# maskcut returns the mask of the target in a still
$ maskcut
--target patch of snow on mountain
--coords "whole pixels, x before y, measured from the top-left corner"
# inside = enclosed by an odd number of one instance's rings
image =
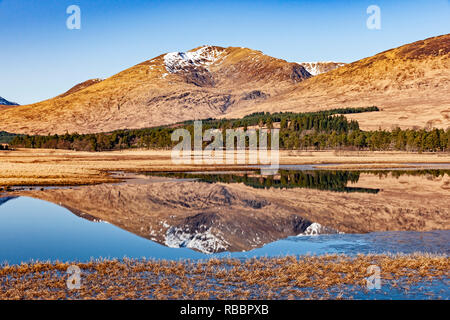
[[[307,63],[302,63],[302,65],[310,74],[314,76],[320,74],[319,69],[318,71],[317,65],[316,63],[312,63],[306,62]]]
[[[331,228],[326,227],[321,225],[321,224],[315,222],[308,226],[304,232],[299,234],[298,236],[308,236],[312,235],[329,234],[343,234],[343,233]]]
[[[320,61],[318,62],[300,62],[299,64],[303,66],[311,75],[315,76],[319,74],[327,72],[337,68],[345,65],[345,63],[341,63],[332,61]]]
[[[195,233],[191,233],[188,229],[184,230],[178,227],[172,227],[167,230],[165,244],[166,246],[174,248],[186,248],[195,249],[201,252],[209,254],[225,250],[228,248],[228,243],[224,240],[216,236],[211,232],[211,228],[206,229],[203,231],[196,231]]]
[[[177,52],[167,53],[164,57],[164,61],[166,69],[169,73],[175,73],[188,67],[202,66],[206,67],[218,60],[220,56],[223,52],[221,52],[215,48],[210,46],[204,46],[194,51],[182,52]]]

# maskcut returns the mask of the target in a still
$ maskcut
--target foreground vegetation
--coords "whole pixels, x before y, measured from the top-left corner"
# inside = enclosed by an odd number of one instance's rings
[[[86,263],[35,263],[11,266],[5,265],[0,268],[0,299],[324,299],[381,298],[420,298],[449,299],[448,287],[450,264],[448,256],[420,254],[413,255],[359,255],[354,257],[338,255],[308,256],[273,258],[257,258],[242,260],[227,258],[202,261],[174,261],[130,260],[94,261]],[[68,290],[66,282],[68,277],[66,271],[71,264],[77,265],[81,270],[81,289]],[[370,275],[366,269],[371,265],[377,265],[381,270],[381,290],[368,290],[366,278]]]
[[[375,131],[362,131],[356,121],[348,121],[342,114],[379,111],[377,107],[367,108],[348,108],[309,113],[256,113],[240,119],[205,119],[202,124],[203,130],[212,129],[220,129],[225,140],[226,129],[241,128],[247,131],[248,127],[273,129],[275,123],[279,124],[280,132],[280,148],[292,150],[325,150],[330,149],[373,150],[426,151],[450,151],[450,129],[414,130],[409,129],[405,130],[397,129],[390,131],[381,130]],[[168,149],[174,147],[179,141],[171,141],[171,133],[178,128],[183,128],[191,132],[192,140],[194,136],[194,126],[192,121],[187,121],[176,125],[132,130],[119,130],[108,133],[86,134],[71,134],[44,136],[17,135],[11,140],[10,144],[15,147],[36,148],[65,149],[83,151],[104,151],[134,148],[164,148]]]

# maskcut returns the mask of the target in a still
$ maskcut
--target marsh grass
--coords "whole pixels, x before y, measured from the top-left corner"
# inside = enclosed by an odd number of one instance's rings
[[[370,294],[366,288],[367,267],[374,264],[382,268],[381,276],[384,288],[381,292],[382,298],[389,298],[393,292],[405,296],[418,292],[431,298],[445,298],[429,290],[429,286],[436,282],[448,287],[449,275],[449,258],[445,256],[418,253],[410,255],[360,255],[354,256],[334,255],[267,258],[254,258],[243,260],[228,258],[199,261],[135,260],[131,259],[115,260],[99,260],[83,263],[39,262],[17,265],[3,265],[0,269],[0,299],[349,299]],[[82,270],[80,290],[69,290],[66,285],[67,276],[66,271],[71,264],[75,264]]]

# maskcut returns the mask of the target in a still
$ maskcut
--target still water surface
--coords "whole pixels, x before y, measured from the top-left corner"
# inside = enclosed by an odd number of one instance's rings
[[[427,252],[445,254],[450,254],[450,230],[423,232],[380,232],[364,234],[334,234],[314,236],[294,236],[267,244],[262,247],[244,252],[224,252],[213,254],[206,254],[186,248],[170,248],[121,229],[106,222],[89,220],[77,216],[65,208],[53,203],[27,197],[16,198],[0,198],[0,262],[16,264],[33,260],[87,261],[93,258],[147,258],[175,260],[180,259],[203,259],[213,257],[230,257],[244,258],[248,257],[335,253],[352,255],[360,253],[381,253],[385,252],[400,253]]]

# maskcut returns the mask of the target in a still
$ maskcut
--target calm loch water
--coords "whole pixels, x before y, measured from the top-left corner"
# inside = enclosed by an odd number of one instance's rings
[[[225,220],[232,212],[216,216],[227,205],[234,210],[233,203],[240,201],[226,188],[204,190],[206,195],[189,193],[182,188],[176,194],[182,202],[171,194],[164,198],[169,189],[165,185],[159,189],[142,189],[141,184],[151,184],[147,181],[120,185],[121,189],[98,187],[99,196],[95,195],[92,204],[86,195],[97,191],[96,186],[91,189],[75,188],[53,196],[52,202],[26,196],[0,196],[0,261],[14,264],[35,260],[85,261],[94,258],[120,258],[124,257],[166,259],[202,259],[214,256],[248,257],[335,253],[344,254],[373,253],[402,253],[423,252],[448,254],[450,250],[450,230],[422,232],[407,231],[375,232],[360,234],[343,234],[334,226],[322,226],[296,215],[271,221],[264,225],[254,223],[255,235],[230,236],[254,221],[243,220],[240,226],[235,219]],[[277,176],[262,176],[255,172],[197,173],[151,173],[152,178],[169,181],[175,186],[188,181],[197,181],[193,188],[211,188],[218,184],[222,186],[239,184],[254,189],[311,189],[339,193],[376,195],[382,190],[379,185],[354,186],[366,172],[352,171],[299,170],[282,169]],[[426,180],[439,179],[444,184],[449,175],[448,170],[426,170],[369,172],[379,177],[390,175],[394,177],[411,176]],[[237,217],[254,215],[267,205],[267,200],[245,198],[243,204],[248,211],[243,211]],[[180,218],[182,223],[169,225],[169,219],[196,206],[199,201],[201,208],[189,216]],[[167,211],[167,215],[158,215],[149,220],[141,218],[152,214],[151,208]],[[108,206],[96,217],[96,210],[87,210],[87,203],[92,206]],[[113,212],[110,221],[101,218],[109,211]],[[99,200],[105,193],[107,198],[106,205]],[[122,199],[122,207],[118,207],[118,199]],[[132,195],[127,197],[127,190]],[[132,207],[134,211],[126,211]],[[48,190],[41,193],[56,191]]]
[[[51,188],[28,190],[16,190],[15,196],[0,193],[0,263],[17,264],[34,261],[86,261],[104,258],[191,259],[195,260],[222,257],[246,258],[310,254],[317,255],[330,253],[347,255],[422,252],[448,255],[450,251],[450,227],[429,232],[403,231],[375,232],[349,234],[340,231],[348,222],[344,219],[342,224],[322,225],[303,217],[301,202],[294,202],[303,196],[307,201],[332,202],[338,215],[343,213],[337,210],[341,200],[347,202],[363,200],[370,204],[373,199],[378,199],[368,211],[377,209],[386,194],[394,201],[410,192],[427,199],[436,193],[438,201],[431,200],[437,213],[445,219],[449,217],[450,197],[450,170],[428,170],[362,171],[316,170],[311,167],[284,167],[274,176],[262,175],[255,171],[241,172],[197,172],[175,173],[159,172],[147,174],[123,183],[71,188]],[[405,299],[450,298],[449,278],[441,278],[425,284],[418,283],[406,292],[388,284],[375,291],[354,291],[354,299]],[[423,204],[413,196],[401,210],[411,211],[414,203]]]
[[[0,207],[0,261],[15,264],[34,260],[87,261],[93,258],[120,258],[124,257],[166,259],[203,259],[211,257],[235,257],[242,258],[260,256],[274,256],[333,253],[354,255],[360,253],[383,253],[387,252],[402,253],[426,252],[444,254],[450,254],[450,230],[424,232],[377,232],[365,234],[330,234],[290,237],[267,244],[260,248],[244,252],[227,252],[208,254],[185,248],[171,248],[141,237],[103,221],[94,221],[76,216],[66,208],[46,201],[25,197],[0,199],[2,203]]]

